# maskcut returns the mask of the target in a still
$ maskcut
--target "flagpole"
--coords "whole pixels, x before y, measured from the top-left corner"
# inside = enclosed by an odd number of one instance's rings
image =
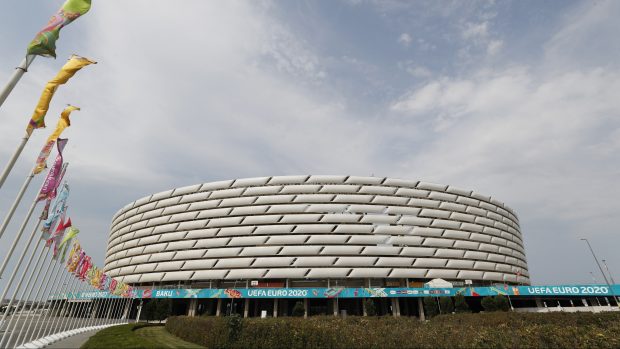
[[[12,255],[21,238],[29,220],[31,217],[37,203],[36,199],[31,206],[15,238],[0,267],[0,278],[1,278]],[[42,222],[40,218],[37,227]],[[19,265],[15,266],[18,267]],[[34,238],[34,233],[33,236]]]
[[[64,293],[64,302],[61,302],[61,304],[58,315],[52,322],[52,323],[44,337],[51,336],[58,333],[59,327],[62,322],[65,315],[66,311],[69,306],[69,294],[74,290],[75,284],[75,280],[71,280],[69,277],[69,283]]]
[[[41,290],[48,290],[48,286],[51,280],[56,276],[57,272],[57,264],[53,263],[53,259],[50,259],[47,264],[47,267],[44,273],[44,282],[39,283],[39,287],[35,294],[34,301],[38,302],[33,314],[33,318],[31,321],[24,321],[19,333],[24,333],[23,338],[24,343],[28,340],[28,332],[29,332],[33,323],[35,322],[34,318],[41,307],[41,303],[45,294],[45,291],[41,294]],[[54,268],[51,273],[49,271],[53,264]],[[26,324],[28,322],[28,326],[24,332],[24,328]],[[36,331],[36,325],[35,327],[32,332]]]
[[[4,259],[2,264],[0,267],[0,278],[1,278],[8,263],[27,225],[29,220],[31,217],[38,202],[39,194],[41,189],[39,189],[28,212],[26,217],[23,222],[12,244],[12,245]],[[25,188],[34,175],[34,171],[25,182]],[[61,172],[64,173],[68,167],[68,163],[64,163]],[[19,203],[19,201],[23,195],[21,192],[18,196],[18,200],[14,204],[15,208]],[[8,219],[3,224],[3,229],[5,224],[8,225]],[[41,188],[45,185],[45,181],[41,184]],[[2,231],[0,231],[0,236],[1,238]],[[24,192],[25,190],[24,186],[23,188]],[[39,219],[40,224],[41,219]]]
[[[35,278],[35,271],[36,273],[36,279],[38,279],[43,268],[42,260],[41,259],[46,251],[49,251],[49,247],[44,245],[40,251],[35,263],[35,267],[30,271],[26,270],[27,274],[29,272],[28,280],[22,292],[19,300],[16,307],[16,311],[21,310],[22,313],[26,306],[28,300],[32,294],[33,288],[34,290],[33,278]],[[7,341],[8,346],[13,338],[13,337],[18,326],[17,318],[10,331],[11,333]],[[11,328],[11,323],[14,319],[12,317],[7,329]],[[23,275],[26,277],[26,274]]]
[[[9,312],[10,308],[14,302],[19,290],[20,290],[26,274],[31,265],[34,258],[35,253],[38,247],[36,243],[34,248],[31,253],[29,259],[22,273],[20,280],[15,288],[8,305],[7,309],[0,320],[0,324],[4,324]],[[21,263],[26,254],[35,235],[41,220],[39,220],[39,224],[37,224],[29,241],[21,256],[19,261],[16,266],[10,280],[7,284],[5,290],[0,298],[0,299],[4,299],[6,294],[9,289],[12,282],[19,269]],[[6,336],[7,332],[5,332],[0,340],[0,348],[4,348],[3,343]]]
[[[69,306],[69,297],[70,289],[72,293],[75,288],[75,279],[72,281],[70,281],[70,286],[66,289],[65,298],[66,302],[63,304],[61,304],[59,315],[56,320],[52,322],[52,325],[44,336],[44,337],[52,335],[58,333],[58,331],[60,324],[63,321],[64,313]],[[66,274],[69,275],[69,273]]]
[[[8,163],[5,167],[1,175],[0,176],[0,188],[2,187],[5,181],[12,169],[16,161],[19,157],[30,137],[30,134],[26,133],[22,139]],[[1,237],[1,232],[0,235]]]
[[[33,241],[41,221],[39,220],[32,233],[15,267],[9,280],[6,285],[0,298],[3,300],[8,292],[13,281],[28,250]],[[0,320],[0,329],[4,323],[9,312],[11,305],[12,305],[17,292],[21,286],[20,283],[16,288],[10,302],[9,303],[7,309]],[[37,248],[35,247],[31,254],[30,258],[24,271],[24,274],[29,267],[34,257],[34,254]],[[19,282],[23,281],[23,279]]]
[[[0,93],[0,106],[2,106],[5,101],[23,75],[28,71],[28,68],[35,58],[35,55],[27,55],[21,62],[19,66],[15,68],[15,71],[5,86]]]
[[[81,305],[81,299],[74,295],[76,297],[74,297],[76,304],[76,311],[75,311],[73,319],[69,322],[68,330],[76,329],[77,327],[76,326],[79,322],[79,317],[81,313],[83,310],[83,302]],[[77,292],[76,290],[76,295],[77,295],[81,294],[84,288],[84,285],[82,285],[80,280],[80,282]]]
[[[54,315],[54,311],[60,306],[60,303],[58,297],[55,299],[53,299],[50,305],[50,309],[46,313],[44,320],[34,336],[33,335],[32,340],[37,340],[43,337],[44,330],[43,329],[46,322]],[[63,285],[67,282],[67,275],[62,272],[62,267],[57,269],[57,282],[53,289],[55,289],[57,294],[59,294],[61,290]],[[38,319],[35,325],[35,330],[37,325],[41,319]],[[52,294],[51,289],[48,296],[49,298]],[[61,262],[56,265],[61,266]],[[61,280],[58,280],[59,275]],[[52,319],[50,322],[54,320]]]
[[[9,210],[6,215],[2,224],[0,227],[0,238],[2,237],[13,215],[25,193],[28,187],[34,176],[34,173],[31,171],[30,175],[27,176],[26,179],[22,185],[18,194]],[[43,181],[41,188],[43,187],[44,183]],[[0,274],[1,277],[1,271]]]

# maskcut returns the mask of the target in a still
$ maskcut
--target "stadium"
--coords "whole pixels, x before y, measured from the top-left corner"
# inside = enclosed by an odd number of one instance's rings
[[[169,190],[145,197],[128,204],[113,216],[104,269],[112,277],[142,289],[216,290],[247,289],[257,308],[269,308],[270,313],[290,313],[291,304],[284,299],[278,304],[279,295],[310,288],[325,288],[329,290],[409,288],[423,287],[429,282],[438,280],[453,286],[529,285],[530,281],[522,237],[516,213],[499,200],[470,190],[419,181],[373,177],[303,175],[239,179],[207,183]],[[207,304],[185,304],[199,312],[221,313],[227,305],[207,299]],[[377,305],[386,312],[418,308],[418,304],[395,304],[393,299]],[[348,299],[351,304],[339,305],[335,312],[345,310],[354,314],[364,312],[358,299]],[[330,313],[333,305],[323,302],[314,306],[317,313]]]

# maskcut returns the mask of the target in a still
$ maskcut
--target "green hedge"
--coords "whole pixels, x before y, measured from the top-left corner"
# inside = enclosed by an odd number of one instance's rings
[[[572,314],[564,313],[534,314],[506,313],[489,313],[485,314],[466,314],[440,315],[427,322],[420,322],[416,318],[372,317],[356,317],[338,318],[334,317],[246,319],[239,325],[236,319],[208,317],[170,317],[165,328],[171,333],[185,340],[211,348],[353,348],[490,348],[591,348],[620,348],[620,314],[614,313],[593,314],[589,313]],[[233,327],[241,333],[230,334]]]

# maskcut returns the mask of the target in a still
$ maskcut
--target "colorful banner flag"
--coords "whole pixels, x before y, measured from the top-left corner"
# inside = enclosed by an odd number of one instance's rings
[[[56,50],[56,42],[59,37],[60,30],[82,15],[86,14],[90,10],[91,4],[91,0],[67,0],[56,14],[52,16],[52,17],[47,24],[35,37],[30,43],[26,52],[30,55],[36,55],[56,57],[55,48]]]
[[[56,128],[52,134],[48,138],[45,144],[36,161],[36,164],[33,172],[35,175],[43,171],[47,166],[46,162],[56,141],[64,129],[70,126],[70,121],[69,116],[71,112],[77,110],[81,108],[69,105],[62,112],[58,122]]]
[[[45,179],[42,187],[38,195],[37,201],[48,200],[55,198],[57,193],[57,189],[64,175],[65,166],[63,166],[63,151],[69,139],[58,139],[57,146],[58,153],[56,158],[52,167],[48,173]]]
[[[55,258],[58,253],[58,248],[61,241],[67,228],[71,227],[72,223],[70,217],[66,222],[64,219],[64,215],[67,209],[65,211],[61,217],[61,220],[56,229],[54,233],[46,242],[46,246],[49,247],[53,243],[53,257]]]
[[[92,64],[97,64],[95,62],[83,57],[72,55],[68,62],[63,66],[58,74],[51,80],[47,83],[44,89],[29,123],[26,130],[28,135],[32,134],[33,130],[36,129],[45,127],[45,123],[44,120],[49,108],[50,103],[58,87],[64,84],[81,69],[86,66]]]
[[[74,227],[70,227],[66,232],[59,246],[59,252],[55,259],[59,259],[61,263],[64,263],[66,257],[66,253],[69,245],[72,241],[78,234],[80,230]]]
[[[42,239],[47,240],[51,238],[51,232],[54,228],[59,219],[66,213],[67,207],[67,202],[69,194],[69,187],[67,183],[64,183],[55,201],[52,209],[50,213],[43,223],[42,232]]]
[[[82,281],[86,280],[87,274],[88,276],[88,271],[93,267],[92,262],[92,260],[90,256],[85,256],[85,257],[82,262],[78,267],[77,274],[78,278]]]

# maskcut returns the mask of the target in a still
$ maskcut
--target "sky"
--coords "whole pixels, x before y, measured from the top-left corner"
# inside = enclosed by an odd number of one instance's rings
[[[71,187],[69,211],[84,249],[102,266],[112,215],[125,205],[146,195],[186,185],[234,178],[302,174],[339,174],[404,178],[453,185],[489,195],[513,208],[519,215],[532,282],[538,284],[603,283],[603,279],[583,238],[587,238],[600,259],[605,259],[616,280],[620,280],[620,201],[620,155],[620,20],[620,2],[612,0],[585,1],[393,0],[257,1],[214,0],[151,1],[94,0],[91,11],[61,31],[56,60],[38,57],[0,110],[0,167],[5,165],[18,143],[44,85],[74,52],[99,62],[84,69],[57,92],[45,122],[52,127],[65,104],[81,106],[63,135],[70,139],[64,154],[70,165],[66,177]],[[28,42],[63,2],[8,0],[0,3],[0,84],[4,84],[24,56]],[[0,193],[0,216],[4,216],[52,128],[36,130]],[[3,256],[44,176],[36,177],[0,245]]]

